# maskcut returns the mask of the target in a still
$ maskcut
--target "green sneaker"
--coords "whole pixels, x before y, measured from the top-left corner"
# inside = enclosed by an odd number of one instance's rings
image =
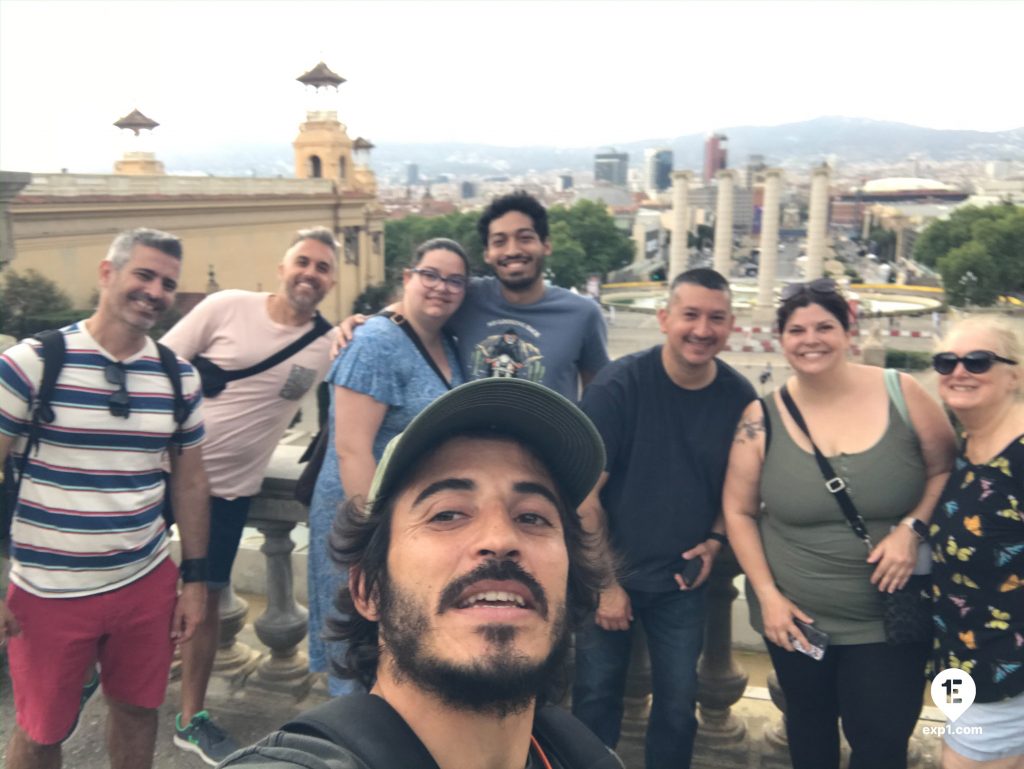
[[[74,722],[66,735],[61,741],[62,743],[70,739],[76,732],[80,723],[81,715],[85,705],[97,690],[100,684],[100,679],[99,670],[94,668],[92,677],[83,687],[80,699],[79,707]]]
[[[182,729],[180,712],[176,717],[175,726],[174,744],[183,749],[195,753],[207,764],[215,766],[236,750],[238,746],[232,738],[212,721],[208,712],[204,710],[195,714],[187,726]]]

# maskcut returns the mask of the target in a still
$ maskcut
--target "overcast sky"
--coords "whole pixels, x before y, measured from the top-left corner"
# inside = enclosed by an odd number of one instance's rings
[[[348,80],[340,89],[337,109],[351,136],[363,135],[375,143],[457,141],[510,145],[584,146],[669,137],[737,125],[771,125],[827,115],[874,118],[939,128],[1002,130],[1024,126],[1022,42],[1024,2],[831,2],[721,1],[717,2],[558,0],[377,2],[242,0],[208,2],[0,0],[0,168],[5,170],[108,169],[118,151],[118,132],[110,123],[137,107],[161,124],[153,136],[157,153],[235,142],[292,142],[306,102],[302,86],[294,79],[321,59]]]

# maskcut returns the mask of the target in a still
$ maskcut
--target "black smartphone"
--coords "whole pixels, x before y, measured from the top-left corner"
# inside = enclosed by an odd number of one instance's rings
[[[829,635],[825,632],[818,629],[809,624],[794,617],[794,624],[798,627],[810,646],[810,648],[806,648],[792,636],[790,636],[791,643],[797,651],[806,655],[817,661],[822,660],[829,643]]]
[[[703,567],[703,560],[701,556],[696,556],[686,561],[680,576],[683,582],[686,587],[692,587],[694,583],[698,578]]]

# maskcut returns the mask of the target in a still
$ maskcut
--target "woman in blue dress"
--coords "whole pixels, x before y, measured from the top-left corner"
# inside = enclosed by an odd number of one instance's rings
[[[330,671],[330,659],[345,653],[341,643],[323,641],[324,625],[344,576],[329,559],[327,544],[337,509],[346,498],[366,498],[377,463],[389,441],[434,399],[465,380],[455,347],[442,328],[463,301],[468,280],[468,257],[458,242],[438,237],[420,245],[403,276],[403,295],[398,312],[389,317],[373,316],[334,363],[326,379],[332,385],[327,452],[314,490],[309,517],[309,662],[311,672]],[[331,675],[328,679],[328,692],[333,696],[350,693],[357,684]]]

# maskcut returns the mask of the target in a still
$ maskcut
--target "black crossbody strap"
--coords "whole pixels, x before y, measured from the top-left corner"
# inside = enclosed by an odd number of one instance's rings
[[[313,326],[308,332],[266,359],[245,369],[230,371],[224,370],[224,382],[230,382],[249,377],[263,372],[275,366],[294,355],[331,330],[331,325],[318,311],[314,317]]]
[[[866,525],[856,508],[846,489],[846,483],[834,470],[828,460],[816,445],[802,415],[784,384],[780,391],[780,395],[789,413],[794,421],[810,441],[816,461],[825,479],[825,486],[836,500],[854,533],[863,540],[870,552],[873,547]]]
[[[385,310],[378,313],[379,316],[389,318],[392,322],[403,330],[415,346],[425,361],[436,374],[448,390],[452,389],[451,384],[446,378],[432,357],[426,349],[419,337],[403,315],[389,310]],[[461,362],[458,358],[457,349],[452,342],[453,347],[456,351],[456,362],[461,367]]]

